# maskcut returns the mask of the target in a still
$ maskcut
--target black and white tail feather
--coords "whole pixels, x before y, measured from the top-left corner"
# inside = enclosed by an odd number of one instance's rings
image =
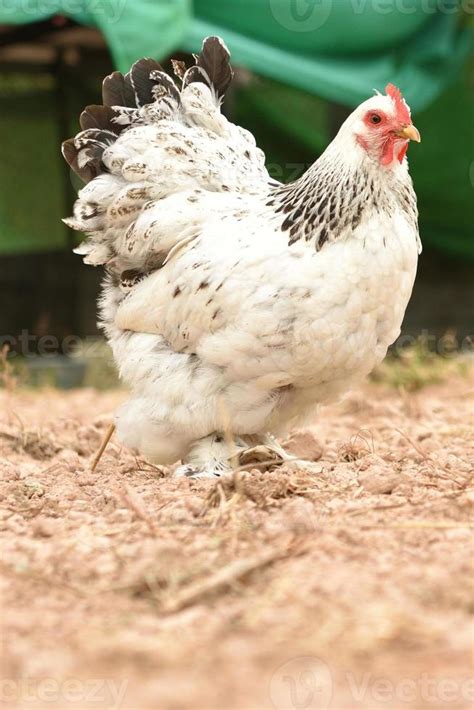
[[[200,55],[194,55],[196,63],[195,66],[189,68],[183,75],[183,88],[194,82],[204,82],[214,94],[217,102],[221,102],[233,79],[233,71],[230,65],[229,60],[230,55],[225,45],[220,38],[212,37],[205,40]]]
[[[233,77],[229,52],[221,38],[211,37],[204,40],[201,53],[195,57],[195,65],[187,69],[182,61],[173,61],[173,69],[180,87],[154,59],[140,59],[125,76],[116,71],[103,81],[103,106],[88,106],[80,117],[81,132],[63,144],[63,155],[70,166],[86,184],[79,193],[72,217],[63,221],[72,228],[86,233],[87,238],[75,251],[83,256],[85,263],[105,266],[112,275],[132,269],[147,273],[162,266],[170,252],[199,231],[200,224],[209,211],[205,197],[219,193],[251,193],[262,189],[269,181],[264,155],[249,132],[229,122],[221,112],[221,104]]]
[[[154,59],[144,58],[136,62],[127,74],[116,71],[104,79],[102,91],[103,105],[93,105],[86,108],[80,116],[81,133],[63,143],[62,150],[64,157],[74,172],[86,183],[108,170],[102,159],[105,149],[115,142],[120,134],[132,126],[146,123],[140,113],[140,109],[150,104],[155,104],[155,113],[163,112],[163,118],[175,111],[180,106],[181,92],[173,80]],[[206,84],[215,98],[217,106],[221,102],[233,78],[229,51],[221,39],[217,37],[209,37],[204,40],[201,53],[195,56],[196,64],[183,72],[184,63],[173,60],[173,65],[176,76],[182,81],[182,89],[197,81]]]

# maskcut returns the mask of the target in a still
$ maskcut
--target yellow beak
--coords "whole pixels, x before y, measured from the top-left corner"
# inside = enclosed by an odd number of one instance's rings
[[[421,138],[420,134],[418,130],[414,125],[410,124],[410,125],[405,126],[399,131],[395,134],[399,137],[415,141],[419,143],[421,142]]]

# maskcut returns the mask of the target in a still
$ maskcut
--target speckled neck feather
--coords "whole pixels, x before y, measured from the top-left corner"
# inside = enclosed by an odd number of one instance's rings
[[[289,234],[289,246],[300,240],[313,244],[318,252],[327,242],[331,242],[342,236],[349,229],[351,233],[359,224],[364,214],[374,210],[390,215],[397,209],[403,209],[412,224],[416,224],[417,218],[416,199],[408,172],[403,174],[403,179],[386,170],[382,172],[369,160],[355,166],[328,150],[307,171],[303,176],[291,184],[272,187],[269,201],[266,204],[282,217],[281,229]]]

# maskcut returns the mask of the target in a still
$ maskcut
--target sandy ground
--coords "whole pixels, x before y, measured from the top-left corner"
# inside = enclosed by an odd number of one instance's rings
[[[0,392],[0,441],[3,631],[2,702],[22,707],[168,709],[193,708],[296,709],[472,707],[472,585],[473,423],[474,373],[408,394],[370,383],[341,403],[322,411],[313,429],[292,436],[292,452],[317,461],[316,472],[243,472],[226,482],[179,480],[137,458],[112,441],[94,475],[89,465],[123,392]]]

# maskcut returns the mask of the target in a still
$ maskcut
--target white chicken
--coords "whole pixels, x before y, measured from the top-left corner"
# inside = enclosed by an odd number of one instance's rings
[[[333,142],[301,178],[286,186],[271,179],[266,169],[264,155],[249,132],[229,122],[220,111],[221,100],[232,78],[228,51],[220,38],[207,38],[193,68],[174,61],[180,89],[153,59],[139,60],[125,77],[116,72],[104,80],[103,106],[89,107],[81,116],[82,131],[62,147],[68,163],[88,183],[80,192],[69,225],[89,235],[77,250],[87,263],[106,267],[100,319],[123,379],[131,389],[131,396],[116,415],[118,439],[158,464],[181,463],[178,473],[194,476],[217,476],[230,469],[233,455],[259,443],[285,461],[286,455],[274,438],[311,419],[318,405],[338,397],[380,363],[398,334],[413,285],[420,248],[416,201],[405,155],[409,140],[421,140],[400,91],[391,85],[359,106],[345,121]]]

